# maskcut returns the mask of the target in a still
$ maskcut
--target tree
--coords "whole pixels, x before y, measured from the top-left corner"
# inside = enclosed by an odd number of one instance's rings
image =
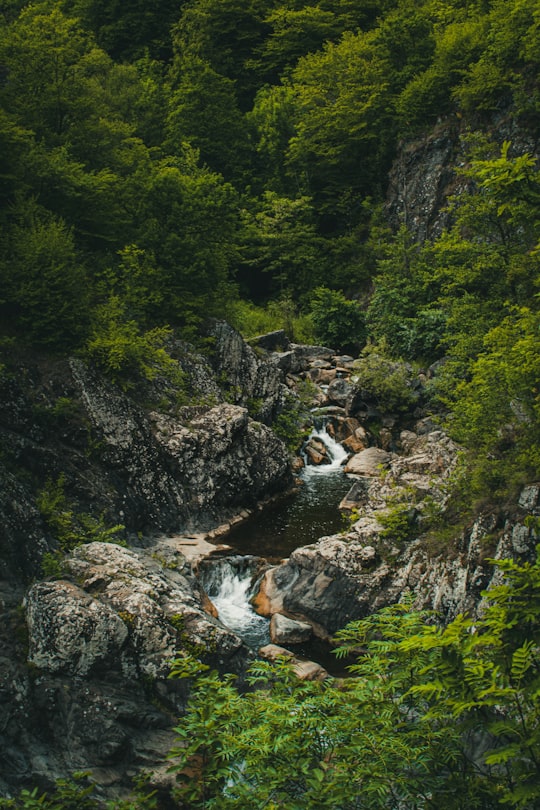
[[[155,162],[150,173],[144,177],[142,204],[135,219],[137,238],[133,244],[151,258],[162,303],[154,316],[163,322],[192,328],[207,316],[220,316],[228,300],[236,294],[232,281],[233,263],[237,255],[238,201],[234,189],[219,176],[197,165],[197,153],[185,145],[182,158],[168,158]]]
[[[154,0],[151,5],[143,0],[133,0],[129,3],[124,3],[118,0],[65,0],[63,5],[68,12],[81,19],[86,28],[92,31],[101,47],[105,50],[117,61],[130,61],[143,57],[146,51],[154,58],[169,59],[172,51],[170,28],[177,22],[183,4],[181,0]]]
[[[293,121],[296,132],[287,145],[286,163],[291,180],[314,199],[316,210],[325,215],[326,230],[350,227],[358,217],[360,199],[378,190],[381,175],[385,168],[393,132],[387,70],[384,55],[368,34],[345,34],[338,44],[328,43],[323,50],[302,58],[291,75],[294,103]]]
[[[292,295],[296,300],[324,278],[324,263],[320,255],[320,238],[318,238],[310,199],[306,197],[291,199],[266,190],[254,211],[244,211],[243,249],[243,261],[239,276],[251,294],[259,300],[275,293]]]
[[[341,351],[352,351],[356,353],[365,345],[367,335],[364,314],[357,301],[348,300],[339,290],[333,290],[323,287],[318,287],[312,294],[310,302],[310,313],[314,328],[315,337],[323,344]]]
[[[234,82],[214,71],[208,62],[196,56],[187,56],[182,61],[180,79],[171,93],[167,121],[167,141],[168,151],[173,154],[181,153],[182,143],[187,142],[200,152],[201,160],[213,170],[222,174],[227,180],[241,180],[246,170],[249,156],[249,146],[245,124],[237,103]]]
[[[0,272],[3,277],[3,292],[6,309],[5,315],[11,322],[14,316],[18,328],[23,330],[25,339],[35,345],[43,345],[52,348],[71,349],[79,344],[85,335],[88,324],[88,290],[86,269],[76,249],[72,232],[63,221],[50,215],[28,200],[24,200],[20,205],[16,222],[10,227],[4,247],[6,251],[0,262]]]

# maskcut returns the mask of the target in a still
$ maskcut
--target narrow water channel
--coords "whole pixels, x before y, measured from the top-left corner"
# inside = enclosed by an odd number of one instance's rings
[[[350,481],[343,471],[343,463],[348,455],[344,448],[329,435],[324,427],[313,431],[311,435],[323,441],[331,459],[330,464],[306,465],[300,476],[300,485],[297,493],[270,506],[233,529],[226,541],[237,553],[257,555],[265,558],[270,562],[275,562],[287,557],[294,549],[314,542],[321,537],[337,533],[345,528],[346,522],[338,508],[340,502],[350,487]]]
[[[329,463],[316,466],[306,464],[300,476],[300,485],[297,493],[265,509],[234,529],[227,537],[227,544],[233,548],[233,554],[205,561],[199,571],[202,584],[217,609],[221,621],[233,630],[254,650],[270,642],[269,621],[254,612],[249,601],[256,586],[257,572],[264,562],[278,562],[289,556],[294,549],[314,542],[321,537],[339,532],[346,522],[339,510],[339,503],[350,487],[350,481],[343,471],[343,464],[348,454],[322,427],[314,430],[311,435],[324,443],[328,453]],[[315,641],[296,650],[298,654],[315,658],[330,670],[332,661],[327,647]]]

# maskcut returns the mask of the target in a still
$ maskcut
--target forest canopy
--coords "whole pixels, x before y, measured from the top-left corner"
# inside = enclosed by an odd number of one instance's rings
[[[153,345],[173,329],[192,339],[207,317],[228,318],[246,334],[287,324],[292,338],[330,342],[357,355],[368,341],[386,355],[426,366],[445,359],[436,396],[453,414],[452,428],[464,445],[481,446],[493,460],[490,486],[505,491],[516,480],[538,476],[537,334],[540,187],[533,139],[539,123],[540,14],[536,0],[365,0],[361,1],[194,0],[178,3],[104,3],[100,0],[14,1],[3,4],[0,31],[0,309],[2,340],[62,354],[79,352],[107,364],[103,345],[119,349],[128,332]],[[444,229],[420,240],[403,210],[401,229],[389,228],[384,207],[390,169],[406,145],[438,129],[459,133],[461,156]],[[497,138],[498,121],[520,135],[519,144]]]

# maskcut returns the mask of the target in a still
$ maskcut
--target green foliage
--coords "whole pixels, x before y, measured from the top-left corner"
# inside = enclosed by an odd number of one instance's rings
[[[125,544],[122,538],[125,526],[119,524],[107,527],[103,514],[97,519],[90,514],[75,512],[65,492],[65,477],[62,473],[56,480],[47,479],[45,485],[38,493],[36,499],[37,506],[48,528],[52,533],[58,543],[60,552],[66,554],[78,545],[93,542],[110,542],[118,544]],[[44,569],[50,570],[54,575],[58,575],[58,566],[61,562],[61,558],[55,554],[47,556],[44,562]]]
[[[13,224],[6,241],[4,255],[0,260],[0,273],[4,280],[3,301],[9,318],[16,312],[18,324],[24,328],[28,340],[33,344],[44,344],[53,348],[78,346],[88,326],[86,282],[87,278],[86,270],[76,250],[72,233],[63,221],[49,216],[29,200],[20,205],[17,220]]]
[[[483,349],[471,368],[470,377],[457,383],[453,380],[452,393],[447,378],[445,384],[452,410],[450,427],[457,439],[474,450],[471,463],[473,489],[476,495],[489,491],[493,495],[501,494],[525,480],[534,480],[540,473],[540,413],[538,383],[540,376],[540,317],[538,313],[524,307],[513,311],[501,324],[489,331],[485,337]]]
[[[313,326],[310,316],[299,312],[298,308],[290,298],[282,298],[268,302],[265,306],[259,306],[244,300],[233,301],[226,311],[226,318],[246,339],[277,330],[283,329],[290,340],[302,343],[311,343],[315,340],[313,332]]]
[[[413,377],[411,368],[404,363],[390,360],[384,353],[385,346],[369,345],[361,357],[354,361],[354,372],[352,380],[356,383],[368,398],[376,401],[378,409],[383,413],[408,412],[417,401],[417,395],[412,386]]]
[[[0,810],[157,810],[157,800],[154,792],[149,792],[142,781],[136,787],[136,791],[132,798],[112,801],[105,804],[95,794],[96,785],[91,779],[91,772],[74,772],[71,778],[58,779],[55,784],[54,790],[42,792],[35,788],[31,790],[24,789],[14,798],[5,799],[0,797]]]
[[[399,504],[389,508],[384,512],[377,512],[377,519],[383,529],[380,533],[380,537],[384,540],[389,540],[400,548],[415,537],[415,510],[409,506],[404,504]]]
[[[308,434],[308,426],[310,419],[310,409],[313,399],[314,387],[310,380],[305,380],[303,385],[298,386],[298,391],[296,395],[290,392],[287,393],[283,408],[276,418],[272,426],[274,431],[285,443],[290,452],[297,452]]]
[[[318,287],[313,293],[310,300],[310,314],[313,324],[315,338],[322,343],[338,351],[351,351],[357,353],[365,344],[367,335],[364,315],[357,301],[348,300],[339,290],[333,290],[323,287]]]
[[[176,152],[181,144],[186,141],[199,150],[203,162],[230,180],[241,180],[248,156],[247,133],[236,98],[234,81],[217,73],[208,62],[198,57],[183,57],[179,71],[180,78],[170,95],[170,108],[167,120],[167,133],[172,153]]]
[[[492,810],[497,807],[535,808],[540,795],[537,637],[540,619],[540,550],[536,564],[496,561],[505,581],[486,593],[484,617],[475,621],[460,616],[444,629],[427,622],[428,615],[411,612],[407,604],[397,605],[350,625],[338,633],[338,656],[362,653],[351,669],[352,678],[319,682],[298,681],[288,662],[253,664],[248,678],[253,690],[242,694],[234,687],[232,675],[222,680],[190,659],[178,659],[170,677],[196,678],[187,711],[176,729],[178,740],[171,754],[180,797],[192,807],[227,809],[257,805],[294,810],[317,807],[375,810],[397,807],[419,810],[440,806],[448,810]]]
[[[183,383],[183,374],[177,362],[167,353],[164,346],[171,333],[171,329],[159,326],[142,334],[136,321],[127,319],[124,307],[119,299],[113,295],[109,302],[96,310],[92,332],[84,350],[85,356],[97,364],[111,379],[125,389],[133,386],[135,377],[139,374],[148,380],[152,380],[160,373],[181,387]]]

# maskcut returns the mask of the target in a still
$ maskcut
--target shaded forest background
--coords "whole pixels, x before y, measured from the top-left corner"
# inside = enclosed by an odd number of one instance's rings
[[[451,410],[453,435],[476,452],[469,474],[468,493],[498,497],[539,474],[538,260],[540,187],[536,157],[507,142],[495,143],[497,120],[509,121],[535,139],[539,123],[540,11],[536,0],[384,0],[303,2],[206,0],[117,3],[96,0],[3,3],[0,37],[0,315],[5,374],[14,349],[83,354],[117,379],[167,364],[166,342],[172,328],[193,340],[209,315],[227,319],[247,335],[283,326],[298,340],[316,340],[353,353],[372,351],[426,366],[445,358],[433,396]],[[449,200],[448,228],[434,240],[421,243],[408,231],[406,217],[397,233],[390,231],[383,212],[389,171],[400,146],[439,127],[459,128],[465,157],[459,169],[460,193]]]

